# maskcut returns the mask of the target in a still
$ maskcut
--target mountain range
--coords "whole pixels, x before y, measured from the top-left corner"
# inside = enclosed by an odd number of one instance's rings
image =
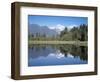
[[[60,33],[55,29],[51,29],[47,26],[41,26],[37,24],[29,24],[28,27],[28,33],[31,34],[36,35],[34,34],[39,33],[41,35],[45,34],[47,37],[50,37],[58,35]]]

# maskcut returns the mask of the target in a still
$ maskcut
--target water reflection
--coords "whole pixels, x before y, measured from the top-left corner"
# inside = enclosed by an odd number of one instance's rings
[[[46,45],[37,44],[33,45],[29,45],[28,50],[28,66],[41,66],[56,65],[64,65],[79,64],[87,64],[88,55],[87,54],[87,47],[85,46],[69,45],[61,45],[63,44],[59,45]]]

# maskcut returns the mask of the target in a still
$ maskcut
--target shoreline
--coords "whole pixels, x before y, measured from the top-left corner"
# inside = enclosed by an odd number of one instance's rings
[[[87,41],[28,41],[28,44],[67,44],[78,45],[87,46],[88,42],[87,44]]]

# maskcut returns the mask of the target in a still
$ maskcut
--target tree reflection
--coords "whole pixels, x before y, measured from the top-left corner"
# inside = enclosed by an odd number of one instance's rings
[[[28,52],[33,54],[28,54],[31,55],[32,58],[36,58],[40,56],[44,56],[45,57],[49,55],[51,53],[57,53],[55,52],[60,51],[60,53],[64,54],[65,57],[67,57],[69,53],[75,58],[78,57],[82,60],[85,61],[87,61],[88,57],[87,53],[88,51],[88,50],[87,46],[83,46],[73,45],[64,45],[66,44],[62,45],[63,44],[57,45],[52,44],[54,45],[47,45],[36,44],[32,45],[29,45],[29,49],[28,47],[29,51]]]

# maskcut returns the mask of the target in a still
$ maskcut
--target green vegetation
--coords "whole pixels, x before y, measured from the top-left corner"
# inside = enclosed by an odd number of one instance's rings
[[[87,25],[83,24],[83,25],[78,26],[80,27],[73,27],[69,32],[67,28],[67,27],[61,32],[60,36],[62,40],[72,40],[77,41],[75,40],[83,41],[87,41],[87,33],[88,29],[87,31]]]
[[[45,35],[47,34],[42,34],[42,35],[39,33],[34,34],[30,34],[28,35],[29,43],[30,44],[77,44],[81,45],[79,44],[83,45],[87,45],[88,33],[87,25],[83,24],[82,25],[75,27],[71,28],[73,29],[68,29],[66,26],[64,30],[60,32],[61,33],[55,36],[49,37]]]
[[[87,46],[87,41],[34,41],[30,40],[29,43],[30,44],[71,44],[78,45]]]

